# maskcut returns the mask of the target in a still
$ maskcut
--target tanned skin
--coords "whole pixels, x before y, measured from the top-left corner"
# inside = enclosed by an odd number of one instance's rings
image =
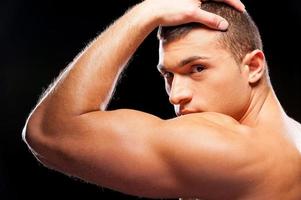
[[[29,117],[23,132],[23,137],[36,157],[46,166],[98,185],[133,195],[156,198],[197,198],[209,200],[266,200],[270,199],[293,200],[301,200],[300,128],[300,124],[287,116],[277,99],[265,73],[266,64],[263,52],[257,49],[247,54],[241,63],[237,64],[229,51],[216,45],[216,38],[220,30],[227,28],[227,23],[220,17],[204,11],[199,8],[202,2],[195,0],[145,0],[133,7],[101,34],[82,52],[78,55],[41,99]],[[166,120],[139,111],[123,109],[106,112],[106,107],[112,95],[118,77],[136,50],[149,33],[160,25],[171,26],[189,22],[199,22],[213,29],[201,28],[193,30],[182,38],[160,46],[160,56],[158,68],[165,78],[167,91],[178,117]],[[237,0],[224,0],[242,12],[245,7]]]

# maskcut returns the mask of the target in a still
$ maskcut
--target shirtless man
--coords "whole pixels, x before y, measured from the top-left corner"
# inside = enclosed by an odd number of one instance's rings
[[[199,0],[145,0],[132,8],[92,42],[83,52],[78,55],[43,96],[29,117],[23,132],[23,137],[38,160],[48,167],[99,185],[133,195],[155,198],[190,198],[228,200],[301,200],[300,124],[286,115],[273,91],[267,72],[267,65],[261,47],[260,36],[244,9],[242,4],[235,0],[224,0],[238,10],[224,5],[210,2],[202,4]],[[171,26],[190,23],[191,21],[207,25],[190,24],[191,28],[181,33],[165,27],[160,31],[160,56],[158,68],[165,78],[166,87],[170,101],[174,106],[178,117],[167,120],[142,112],[124,109],[111,111],[106,111],[106,107],[111,97],[118,76],[138,47],[148,34],[160,25]],[[227,31],[218,31],[213,29],[225,30],[228,26],[227,22],[212,14],[210,10],[226,17],[230,12],[234,15],[227,19],[230,25]],[[243,23],[240,28],[235,25],[235,19]],[[204,12],[205,7],[210,12]]]

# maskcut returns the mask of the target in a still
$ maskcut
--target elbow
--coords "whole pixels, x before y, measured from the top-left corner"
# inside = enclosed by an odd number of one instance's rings
[[[46,114],[41,110],[37,109],[32,112],[28,118],[22,131],[22,139],[27,145],[29,149],[36,159],[40,162],[46,167],[57,170],[62,170],[66,168],[65,166],[70,162],[65,152],[63,151],[64,143],[55,133],[58,132],[57,127],[53,125],[54,123],[50,116]]]
[[[29,116],[22,131],[22,138],[32,153],[36,156],[37,156],[42,153],[41,152],[40,150],[42,145],[42,138],[43,134],[41,126],[41,116],[34,111],[29,115]]]
[[[22,138],[23,140],[26,144],[30,151],[39,162],[46,167],[50,168],[54,168],[53,164],[49,164],[52,163],[48,161],[47,154],[49,154],[49,149],[46,140],[45,133],[43,132],[42,123],[42,117],[41,115],[36,113],[36,111],[33,111],[29,116],[22,131]]]
[[[22,138],[31,152],[42,164],[47,165],[44,161],[46,161],[45,159],[51,154],[53,147],[53,136],[49,132],[45,127],[49,127],[49,125],[44,123],[50,120],[46,119],[47,116],[41,107],[38,107],[34,109],[34,110],[29,116],[22,131]]]

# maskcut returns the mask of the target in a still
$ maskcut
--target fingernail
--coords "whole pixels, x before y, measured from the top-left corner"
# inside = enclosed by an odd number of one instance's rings
[[[245,6],[242,2],[241,0],[237,0],[237,2],[241,5],[239,6],[242,12],[246,11],[245,10]]]
[[[227,21],[226,20],[222,20],[219,24],[218,29],[222,30],[226,30],[227,29],[229,25]]]
[[[243,3],[241,6],[243,12],[245,12],[246,11],[245,6]]]

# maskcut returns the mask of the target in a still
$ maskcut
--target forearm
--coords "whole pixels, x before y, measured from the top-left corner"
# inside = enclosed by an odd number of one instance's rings
[[[124,68],[135,51],[145,38],[155,27],[152,19],[142,16],[146,14],[143,6],[137,5],[118,20],[92,42],[83,52],[79,54],[60,77],[56,81],[53,88],[46,93],[40,104],[47,116],[54,118],[60,117],[64,118],[74,116],[93,111],[104,110],[112,94],[119,74]]]
[[[217,28],[221,23],[222,18],[201,10],[199,1],[187,0],[170,1],[152,0],[144,0],[119,19],[109,28],[92,42],[69,66],[53,85],[54,85],[44,96],[34,111],[35,114],[39,113],[39,116],[44,116],[51,119],[53,124],[69,118],[75,116],[94,111],[104,110],[111,96],[117,80],[120,73],[137,48],[152,30],[159,25],[171,26],[185,23],[194,22],[204,23],[211,27]],[[42,120],[48,121],[46,118]]]

